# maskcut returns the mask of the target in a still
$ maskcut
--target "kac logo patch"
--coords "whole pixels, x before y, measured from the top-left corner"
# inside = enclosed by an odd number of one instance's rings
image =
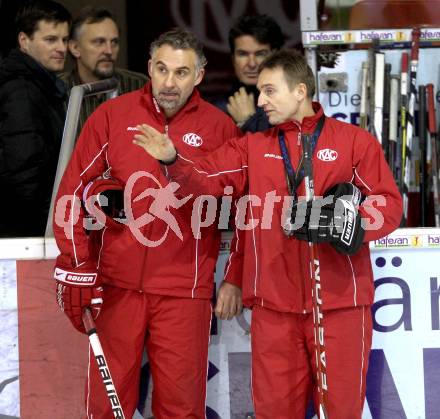
[[[183,142],[184,142],[189,145],[195,147],[200,147],[203,143],[203,142],[202,138],[198,135],[194,133],[188,133],[183,136]]]
[[[338,155],[338,154],[335,150],[327,149],[323,149],[318,151],[317,156],[321,161],[329,162],[330,161],[334,161],[337,159]]]

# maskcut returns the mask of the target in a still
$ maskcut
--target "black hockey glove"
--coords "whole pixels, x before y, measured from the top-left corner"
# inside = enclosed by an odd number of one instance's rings
[[[359,189],[351,183],[345,183],[337,185],[325,194],[324,198],[318,198],[312,201],[306,202],[305,201],[295,202],[292,207],[290,232],[293,236],[300,240],[316,243],[328,242],[337,250],[341,253],[350,255],[356,253],[362,245],[364,234],[364,230],[361,225],[361,217],[356,208],[360,204],[362,196]]]

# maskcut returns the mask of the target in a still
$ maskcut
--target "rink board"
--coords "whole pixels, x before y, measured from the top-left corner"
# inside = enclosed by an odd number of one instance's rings
[[[367,398],[363,418],[428,418],[440,418],[437,393],[440,386],[440,324],[439,307],[440,285],[440,230],[432,229],[399,229],[386,239],[371,244],[371,255],[375,278],[376,293],[373,311],[375,328],[367,382]],[[84,382],[87,359],[87,338],[75,331],[56,305],[52,275],[56,251],[46,253],[47,261],[41,256],[41,243],[35,240],[23,248],[22,255],[33,260],[0,260],[1,365],[0,370],[0,418],[40,418],[69,419],[83,417]],[[251,316],[248,311],[240,321],[217,322],[210,346],[210,361],[207,404],[208,418],[243,419],[253,411],[250,394],[250,343],[247,328]],[[221,273],[228,255],[229,237],[225,234],[217,267],[217,284],[221,279]],[[0,244],[1,254],[6,255],[14,248],[3,240]]]

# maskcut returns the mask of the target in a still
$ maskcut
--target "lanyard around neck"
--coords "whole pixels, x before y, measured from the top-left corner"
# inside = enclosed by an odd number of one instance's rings
[[[281,152],[285,169],[286,175],[287,184],[289,192],[292,197],[296,198],[296,191],[299,185],[302,181],[304,177],[304,171],[302,167],[303,157],[302,153],[301,159],[298,165],[297,172],[293,167],[289,154],[283,130],[279,130],[278,134],[278,138]],[[324,113],[320,118],[318,122],[312,135],[311,141],[312,145],[312,156],[323,127],[325,119]]]

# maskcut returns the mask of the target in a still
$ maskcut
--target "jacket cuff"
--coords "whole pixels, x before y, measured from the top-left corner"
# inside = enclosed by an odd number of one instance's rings
[[[231,270],[226,271],[224,276],[223,281],[234,285],[240,288],[242,288],[242,278],[241,269],[231,269]]]
[[[160,164],[167,166],[174,164],[178,158],[178,153],[176,148],[176,154],[174,158],[174,159],[167,161],[159,160]]]

